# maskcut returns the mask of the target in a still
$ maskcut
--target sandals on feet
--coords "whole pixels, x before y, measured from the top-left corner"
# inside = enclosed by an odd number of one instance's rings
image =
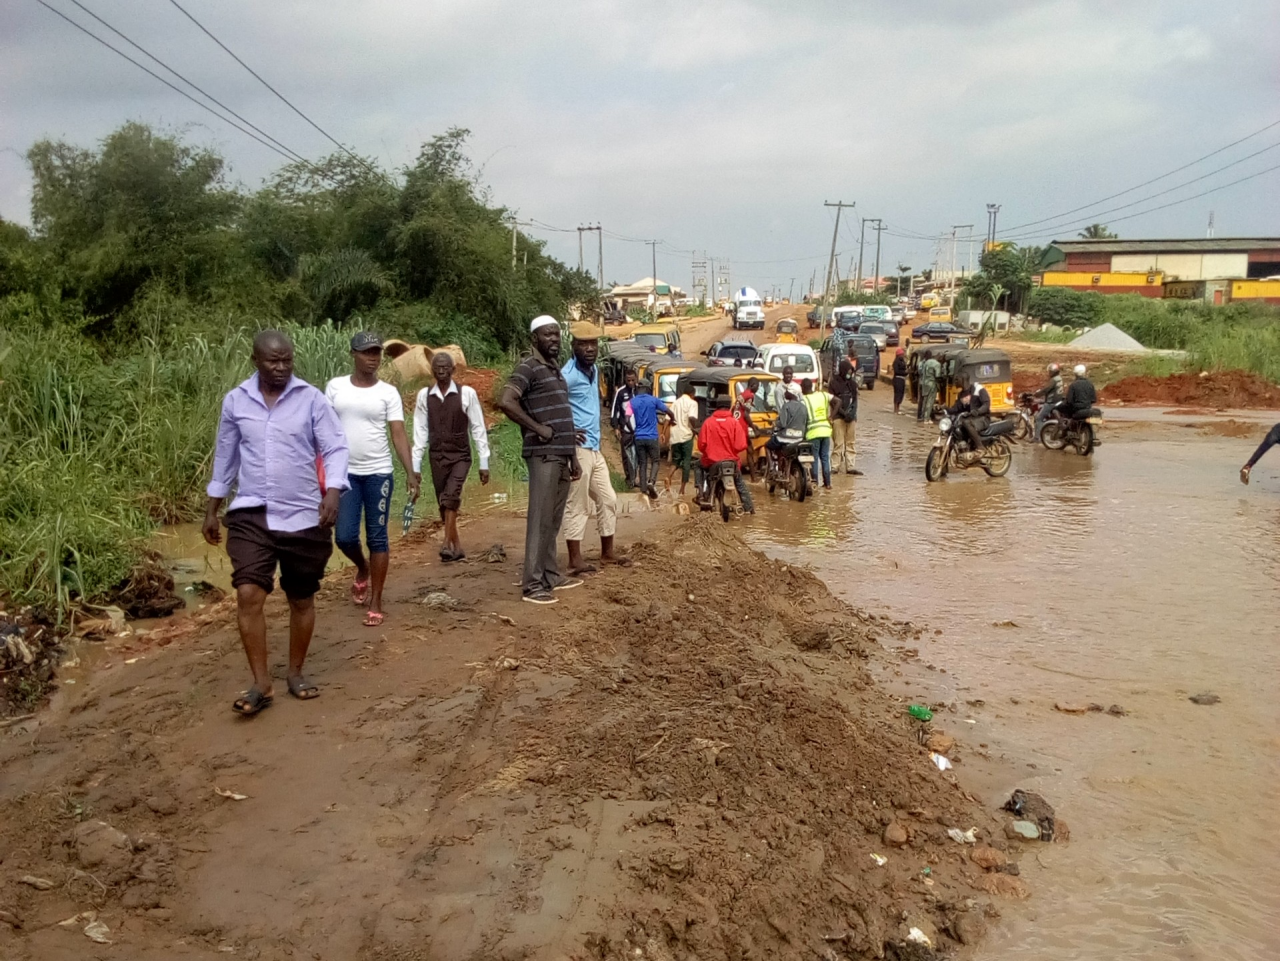
[[[233,711],[242,716],[247,717],[252,716],[271,706],[273,699],[273,695],[264,695],[255,687],[251,687],[247,692],[233,703]]]
[[[353,582],[351,589],[352,602],[357,605],[365,605],[368,599],[369,581],[367,577],[362,581],[357,577]]]
[[[364,617],[363,625],[367,627],[377,627],[381,626],[386,615],[382,612],[368,611]]]
[[[320,695],[319,689],[302,675],[298,675],[287,678],[288,691],[296,698],[304,700],[312,699]]]

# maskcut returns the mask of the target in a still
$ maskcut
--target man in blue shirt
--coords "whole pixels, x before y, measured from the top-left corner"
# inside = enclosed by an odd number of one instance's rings
[[[647,378],[639,382],[638,391],[632,399],[632,409],[635,422],[635,444],[637,455],[637,484],[651,498],[657,499],[656,482],[659,470],[660,450],[658,424],[658,413],[670,416],[670,412],[664,402],[652,394],[652,384]]]
[[[562,529],[568,548],[570,576],[594,573],[597,568],[583,560],[581,543],[588,524],[591,502],[595,504],[597,529],[601,540],[601,563],[621,563],[614,553],[617,505],[607,462],[601,451],[601,397],[596,364],[599,334],[595,326],[587,322],[576,322],[570,329],[572,356],[561,370],[566,384],[573,418],[581,476],[571,484]]]

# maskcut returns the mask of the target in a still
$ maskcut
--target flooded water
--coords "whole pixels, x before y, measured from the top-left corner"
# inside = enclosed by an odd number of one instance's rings
[[[1235,473],[1256,442],[1182,428],[1138,425],[1108,432],[1093,458],[1020,446],[1008,478],[963,471],[933,485],[924,481],[923,461],[934,432],[883,411],[878,395],[859,423],[861,478],[838,478],[835,490],[803,505],[775,500],[750,525],[753,544],[781,557],[811,565],[836,592],[857,605],[943,630],[919,655],[947,673],[928,673],[912,690],[922,700],[957,703],[961,713],[940,715],[942,725],[974,746],[984,742],[1006,773],[981,786],[994,807],[1017,785],[1043,794],[1071,826],[1071,843],[1035,846],[1022,857],[1023,874],[1036,892],[1030,902],[1001,907],[1006,919],[975,957],[983,959],[1208,959],[1238,961],[1280,957],[1279,733],[1275,689],[1280,662],[1280,461],[1262,463],[1250,488],[1240,486]],[[1120,704],[1129,716],[1060,714],[1054,702]],[[1222,697],[1215,706],[1196,706],[1187,697],[1204,691]]]

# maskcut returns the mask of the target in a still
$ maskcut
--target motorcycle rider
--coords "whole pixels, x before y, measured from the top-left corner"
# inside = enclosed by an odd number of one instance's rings
[[[983,450],[982,431],[990,425],[990,396],[987,390],[975,380],[963,388],[954,405],[946,410],[953,418],[965,415],[961,420],[960,426],[970,444],[970,449],[975,455]]]
[[[801,399],[801,392],[798,385],[793,382],[786,387],[784,394],[785,399],[781,408],[771,436],[764,447],[776,455],[786,447],[804,440],[808,425],[808,408]]]
[[[1097,393],[1095,387],[1087,377],[1086,367],[1081,364],[1073,368],[1074,379],[1067,389],[1065,399],[1053,408],[1063,416],[1070,419],[1078,419],[1085,416],[1097,404]]]
[[[1044,423],[1053,411],[1054,406],[1062,400],[1064,388],[1060,365],[1052,362],[1048,367],[1049,381],[1041,388],[1033,393],[1033,397],[1043,398],[1043,405],[1036,414],[1034,424],[1033,440],[1038,441]]]
[[[732,461],[734,465],[734,483],[745,513],[755,514],[752,497],[742,475],[739,459],[749,446],[746,409],[726,396],[718,396],[712,400],[713,412],[703,421],[699,431],[697,448],[702,453],[698,463],[701,469],[697,480],[699,493],[698,502],[705,503],[710,494],[709,469],[721,461]]]

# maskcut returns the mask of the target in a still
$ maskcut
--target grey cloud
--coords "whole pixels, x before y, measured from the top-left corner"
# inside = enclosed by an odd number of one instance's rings
[[[192,12],[334,134],[392,167],[412,161],[421,142],[453,124],[468,126],[496,200],[548,223],[570,227],[598,219],[620,234],[661,237],[674,247],[706,249],[746,261],[820,256],[830,242],[831,221],[822,199],[857,199],[859,212],[911,230],[932,232],[982,219],[985,201],[1002,201],[1007,224],[1037,219],[1136,183],[1263,125],[1275,101],[1271,80],[1277,40],[1250,26],[1271,16],[1268,0],[1244,0],[1224,12],[1208,0],[1122,5],[1047,0],[795,2],[633,3],[581,0],[550,4],[475,2],[254,3],[189,1]],[[7,4],[0,13],[0,89],[4,96],[0,145],[22,151],[42,135],[92,143],[129,118],[181,127],[226,153],[234,176],[253,187],[281,159],[209,117],[34,4]],[[314,157],[332,149],[162,0],[82,1],[291,146]],[[1234,232],[1265,232],[1280,214],[1280,193],[1260,179],[1254,192],[1239,187],[1208,199]],[[12,153],[0,153],[0,215],[26,220],[27,174]],[[1206,207],[1198,202],[1125,224],[1124,234],[1197,231]],[[606,239],[606,273],[621,278],[648,272],[647,248]],[[886,236],[885,262],[902,255],[919,267],[933,257],[933,243]],[[576,234],[548,234],[551,250],[576,263]],[[809,265],[756,265],[758,275],[788,277]],[[658,266],[682,283],[680,257],[665,254]],[[850,234],[838,241],[847,263]]]

